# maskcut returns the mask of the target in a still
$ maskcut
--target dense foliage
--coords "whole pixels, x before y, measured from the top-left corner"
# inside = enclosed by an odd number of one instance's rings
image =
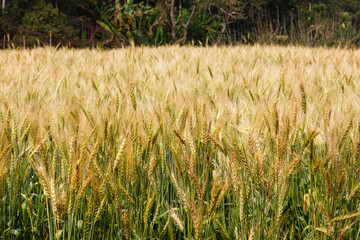
[[[31,8],[31,10],[26,12],[22,18],[21,23],[24,28],[36,32],[41,33],[46,35],[51,33],[55,37],[59,38],[68,37],[72,37],[74,29],[65,25],[66,21],[66,16],[62,13],[60,13],[58,9],[53,8],[50,3],[46,3],[42,0],[39,4]]]
[[[77,38],[80,33],[66,25],[72,20],[81,16],[86,16],[112,33],[112,40],[120,44],[137,44],[154,45],[180,43],[211,44],[228,43],[288,43],[312,45],[359,45],[360,15],[360,2],[356,0],[320,0],[310,1],[298,0],[175,0],[149,0],[145,1],[133,0],[39,0],[2,0],[3,4],[2,15],[6,19],[11,18],[13,22],[29,30],[33,29],[43,32],[53,31],[58,38]],[[54,21],[48,21],[44,24],[45,19],[54,15]]]

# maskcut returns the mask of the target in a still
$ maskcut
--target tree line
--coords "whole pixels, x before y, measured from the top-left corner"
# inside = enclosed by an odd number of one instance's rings
[[[189,44],[203,45],[208,44],[266,43],[297,44],[314,46],[319,45],[336,46],[341,45],[356,46],[360,45],[360,0],[316,0],[312,1],[296,0],[148,0],[144,1],[136,0],[2,0],[0,25],[5,35],[9,19],[18,26],[25,30],[44,34],[52,33],[55,38],[82,39],[81,33],[68,23],[79,17],[85,17],[110,32],[104,40],[113,44],[124,45],[134,44],[139,45]],[[12,34],[12,38],[21,37],[19,32]]]

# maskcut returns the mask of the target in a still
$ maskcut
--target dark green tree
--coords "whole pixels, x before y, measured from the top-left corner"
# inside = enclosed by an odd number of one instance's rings
[[[73,28],[69,26],[66,26],[67,16],[59,11],[58,9],[53,7],[51,3],[48,3],[44,0],[39,0],[37,4],[33,6],[31,10],[25,13],[21,21],[22,25],[24,29],[40,33],[46,35],[50,35],[50,32],[54,38],[65,38],[74,37],[75,33]]]

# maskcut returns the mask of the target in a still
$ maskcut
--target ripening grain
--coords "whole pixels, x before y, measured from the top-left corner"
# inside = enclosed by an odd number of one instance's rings
[[[132,48],[105,51],[64,49],[57,51],[51,48],[17,51],[2,51],[0,57],[0,212],[0,232],[5,238],[34,239],[198,239],[333,239],[355,239],[360,237],[359,209],[360,171],[360,50],[289,47],[245,46],[200,48],[188,47]]]

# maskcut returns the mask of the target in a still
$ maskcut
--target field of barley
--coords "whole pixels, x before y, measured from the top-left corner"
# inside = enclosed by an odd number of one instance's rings
[[[0,231],[1,239],[197,239],[360,239],[360,50],[269,46],[256,45],[236,47],[189,47],[129,48],[105,51],[44,48],[29,50],[1,51],[0,56]]]

